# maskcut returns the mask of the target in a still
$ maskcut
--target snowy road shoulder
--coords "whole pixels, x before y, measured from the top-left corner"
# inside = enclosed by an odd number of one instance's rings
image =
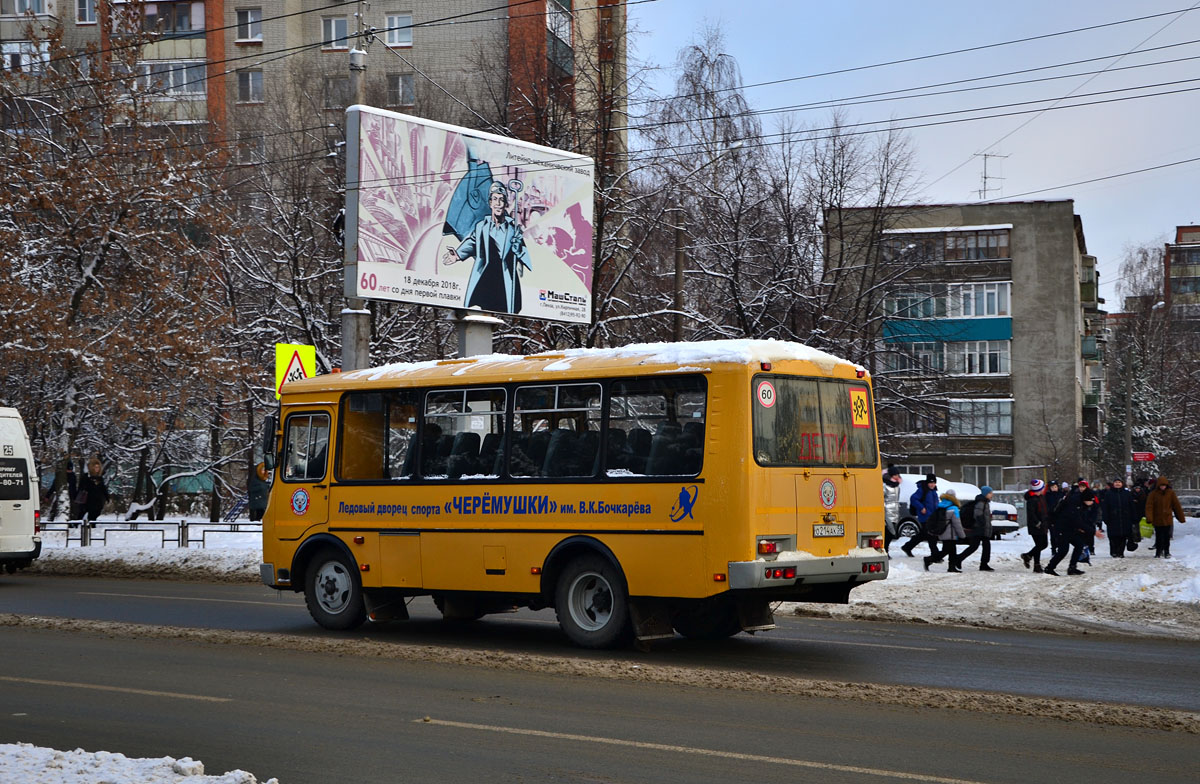
[[[121,754],[106,751],[88,752],[81,749],[62,751],[19,743],[15,744],[0,744],[0,770],[5,781],[45,784],[112,784],[116,782],[127,782],[139,784],[258,784],[258,779],[248,772],[237,770],[218,775],[204,775],[204,763],[188,758],[129,758]],[[273,777],[262,784],[279,784]]]
[[[1064,564],[1057,577],[1034,573],[1024,568],[1019,555],[1031,547],[1029,536],[1019,535],[992,544],[991,572],[980,572],[978,551],[964,565],[962,573],[947,573],[945,564],[933,565],[928,573],[922,567],[923,546],[916,549],[917,557],[909,558],[893,543],[889,579],[862,586],[852,591],[850,605],[786,604],[779,610],[803,615],[870,620],[907,621],[1063,632],[1103,632],[1133,635],[1150,635],[1184,639],[1200,639],[1200,520],[1190,518],[1188,524],[1176,526],[1171,559],[1155,559],[1146,542],[1124,558],[1109,557],[1107,540],[1097,540],[1098,551],[1080,576],[1068,576]]]

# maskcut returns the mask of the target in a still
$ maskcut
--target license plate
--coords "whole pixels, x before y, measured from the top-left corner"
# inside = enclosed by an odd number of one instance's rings
[[[814,524],[813,529],[813,538],[826,537],[844,537],[844,524]]]

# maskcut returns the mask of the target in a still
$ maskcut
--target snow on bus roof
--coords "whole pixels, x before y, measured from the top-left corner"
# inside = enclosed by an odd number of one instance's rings
[[[375,381],[395,378],[438,367],[461,363],[454,376],[481,369],[498,370],[504,363],[521,363],[541,356],[552,360],[541,369],[548,372],[569,370],[576,360],[594,360],[617,359],[647,364],[657,364],[699,368],[713,364],[743,364],[797,360],[812,362],[828,373],[840,363],[850,364],[855,370],[863,370],[860,366],[806,345],[787,341],[742,339],[668,343],[631,344],[623,347],[552,350],[529,356],[501,354],[486,355],[458,360],[437,360],[409,363],[396,363],[344,373],[342,379],[358,381]]]

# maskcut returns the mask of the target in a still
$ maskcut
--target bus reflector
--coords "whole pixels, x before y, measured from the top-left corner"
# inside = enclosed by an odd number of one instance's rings
[[[766,540],[760,540],[758,543],[758,554],[775,554],[779,552],[778,543],[774,541]]]
[[[356,544],[362,544],[365,542],[365,538],[362,535],[353,537],[353,542]]]
[[[865,377],[865,371],[860,369],[856,371],[856,377],[861,379]]]
[[[360,571],[365,572],[369,571],[370,567],[368,563],[364,563],[360,565]]]
[[[768,372],[772,370],[772,364],[769,362],[761,362],[760,365],[762,371]]]
[[[724,573],[715,573],[713,576],[713,580],[716,582],[725,582],[727,578]]]
[[[538,575],[542,574],[542,567],[538,566],[533,566],[530,570],[531,575]]]

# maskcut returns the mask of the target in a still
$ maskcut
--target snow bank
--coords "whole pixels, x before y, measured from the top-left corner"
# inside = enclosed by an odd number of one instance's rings
[[[920,555],[928,553],[924,546],[916,548],[917,557],[908,559],[894,542],[888,580],[862,585],[851,593],[850,605],[785,604],[782,612],[870,620],[906,621],[1076,632],[1085,631],[1200,639],[1200,519],[1191,518],[1186,524],[1175,526],[1171,560],[1155,559],[1149,542],[1143,542],[1138,550],[1119,559],[1109,557],[1107,539],[1100,539],[1083,576],[1067,576],[1065,561],[1058,570],[1059,577],[1036,574],[1024,568],[1019,555],[1031,547],[1030,537],[1022,534],[992,544],[991,572],[980,572],[978,551],[964,564],[964,573],[948,573],[944,562],[925,573]],[[1048,560],[1048,550],[1043,553],[1043,567]]]
[[[81,749],[61,751],[19,743],[15,744],[0,744],[0,767],[5,781],[47,784],[113,784],[120,781],[129,784],[258,784],[256,777],[248,772],[237,770],[214,776],[204,775],[204,764],[187,757],[177,759],[170,757],[137,759],[106,751],[88,752]],[[278,784],[277,779],[272,778],[262,784]]]

